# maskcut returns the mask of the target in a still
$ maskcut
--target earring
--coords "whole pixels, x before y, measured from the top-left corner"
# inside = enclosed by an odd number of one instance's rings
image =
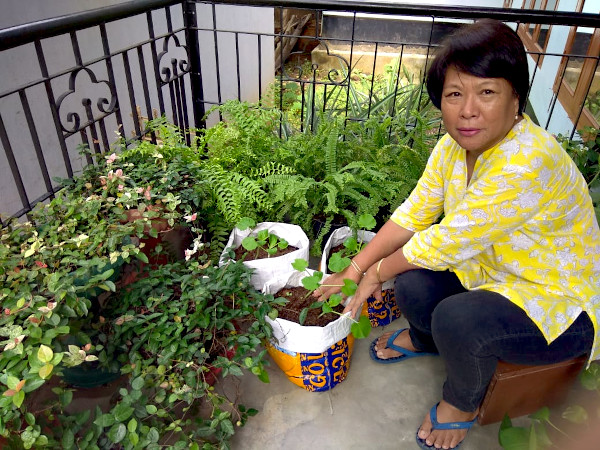
[[[515,117],[515,121],[519,120],[518,119],[518,114],[516,114]]]

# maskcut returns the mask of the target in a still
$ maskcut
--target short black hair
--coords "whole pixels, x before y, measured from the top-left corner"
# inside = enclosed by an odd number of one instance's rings
[[[484,78],[505,78],[510,84],[519,100],[519,115],[524,111],[529,84],[529,73],[527,59],[523,43],[515,31],[501,22],[490,19],[482,19],[472,24],[464,26],[444,39],[428,72],[426,82],[429,95],[433,103],[437,108],[441,108],[441,98],[446,71],[450,67],[455,67],[458,71]]]

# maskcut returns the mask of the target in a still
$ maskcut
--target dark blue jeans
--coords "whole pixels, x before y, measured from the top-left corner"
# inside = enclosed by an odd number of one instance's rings
[[[471,412],[478,408],[495,371],[498,360],[519,364],[537,365],[552,364],[591,352],[594,335],[593,324],[584,311],[567,330],[549,345],[539,329],[523,310],[498,293],[484,290],[465,290],[454,273],[448,271],[440,272],[420,269],[408,271],[396,277],[395,284],[395,297],[400,309],[410,324],[410,335],[413,345],[420,351],[439,352],[445,363],[447,377],[443,387],[443,399],[462,411]]]

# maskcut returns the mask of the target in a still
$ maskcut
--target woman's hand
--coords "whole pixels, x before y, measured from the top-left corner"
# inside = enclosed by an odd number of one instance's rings
[[[350,317],[356,319],[361,309],[364,302],[371,296],[375,297],[377,299],[381,300],[382,294],[382,285],[378,280],[373,270],[368,270],[366,274],[361,280],[355,293],[350,300],[345,306],[343,313],[350,312]]]
[[[358,284],[361,279],[361,275],[351,266],[350,266],[341,272],[333,274],[326,278],[322,285],[311,294],[320,301],[326,301],[332,295],[340,292],[342,287],[344,286],[344,279],[349,279]]]

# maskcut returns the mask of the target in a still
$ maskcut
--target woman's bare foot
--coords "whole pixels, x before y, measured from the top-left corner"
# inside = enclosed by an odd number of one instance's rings
[[[400,356],[403,354],[387,347],[387,342],[390,337],[395,331],[391,331],[383,334],[377,341],[374,348],[376,352],[378,358],[382,359],[386,359]],[[399,334],[393,342],[396,345],[411,351],[417,351],[413,345],[409,334],[409,330],[407,329]]]
[[[466,436],[468,429],[436,430],[432,430],[432,425],[429,412],[425,418],[418,432],[418,437],[426,442],[426,444],[438,449],[451,449],[457,446]],[[460,410],[448,403],[442,400],[437,407],[437,420],[440,424],[452,422],[467,422],[473,420],[477,415],[479,411],[471,412],[465,412]]]

